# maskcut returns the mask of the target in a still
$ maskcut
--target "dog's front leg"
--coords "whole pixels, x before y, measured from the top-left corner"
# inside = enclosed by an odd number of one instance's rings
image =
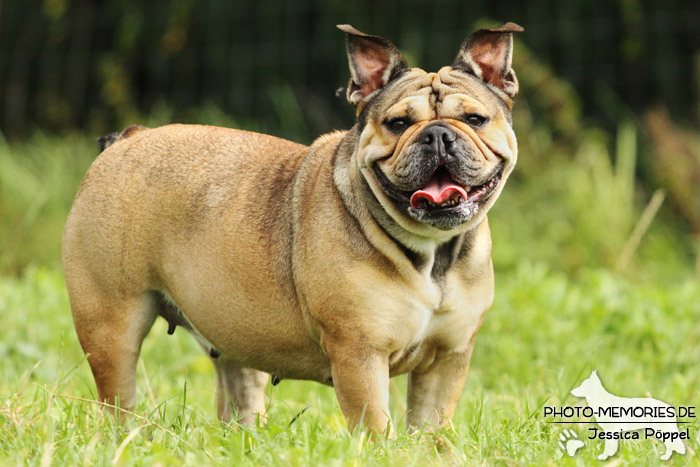
[[[447,353],[438,356],[433,364],[425,372],[413,372],[409,374],[408,384],[407,407],[408,411],[407,418],[408,425],[414,429],[434,430],[449,425],[466,380],[473,346],[465,352],[459,353]]]
[[[375,433],[385,433],[387,429],[392,429],[389,425],[389,369],[387,357],[358,343],[354,345],[335,343],[326,346],[326,351],[330,359],[333,383],[341,409],[346,419],[349,430],[353,430],[359,425]]]
[[[617,452],[618,448],[619,441],[616,439],[605,439],[604,447],[604,451],[598,457],[599,460],[605,460],[613,455]]]

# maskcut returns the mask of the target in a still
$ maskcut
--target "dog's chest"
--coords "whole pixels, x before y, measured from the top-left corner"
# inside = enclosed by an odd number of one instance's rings
[[[493,297],[492,273],[489,269],[484,275],[471,282],[465,280],[458,270],[449,271],[437,279],[424,270],[421,278],[413,281],[412,287],[405,291],[404,300],[396,301],[401,305],[393,310],[394,316],[393,341],[395,346],[390,355],[390,364],[392,375],[415,370],[419,371],[430,366],[441,352],[465,352],[471,344],[472,338],[480,325],[484,313],[492,303]]]

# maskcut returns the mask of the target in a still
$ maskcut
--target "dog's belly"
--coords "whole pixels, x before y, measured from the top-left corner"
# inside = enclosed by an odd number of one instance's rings
[[[246,366],[277,375],[281,378],[304,379],[327,383],[330,376],[330,364],[319,344],[308,332],[290,285],[273,276],[267,280],[255,280],[259,273],[236,277],[213,268],[199,268],[199,260],[205,263],[212,262],[210,257],[200,256],[188,260],[189,269],[195,268],[196,272],[175,275],[167,281],[167,291],[191,326],[192,332],[200,343],[207,342],[221,354],[221,358],[229,359]],[[255,265],[243,264],[250,271],[256,272]]]

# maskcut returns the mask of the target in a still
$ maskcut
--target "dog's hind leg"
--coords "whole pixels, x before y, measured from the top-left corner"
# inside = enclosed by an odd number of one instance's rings
[[[244,425],[254,425],[258,423],[263,424],[266,410],[265,399],[265,388],[270,375],[264,372],[244,367],[223,357],[213,358],[217,374],[217,392],[216,397],[217,413],[220,420],[227,422],[232,419],[235,410],[237,421]]]
[[[75,326],[82,348],[88,356],[88,361],[95,379],[100,400],[120,407],[129,411],[133,410],[136,400],[135,374],[142,341],[149,331],[157,315],[151,295],[147,293],[129,297],[111,297],[94,287],[87,281],[81,281],[79,293],[75,289],[70,295]],[[72,288],[69,281],[69,293]]]
[[[668,440],[664,442],[666,448],[666,452],[659,458],[662,460],[668,460],[672,456],[674,451],[681,455],[684,455],[686,451],[686,447],[682,440],[678,439]]]
[[[264,423],[265,405],[264,390],[269,378],[267,373],[244,367],[233,361],[226,359],[204,336],[199,333],[170,296],[162,292],[155,292],[154,296],[158,307],[158,313],[169,322],[168,333],[172,334],[178,325],[187,330],[197,341],[200,346],[213,361],[217,374],[217,393],[216,397],[217,413],[220,420],[224,422],[230,421],[235,411],[239,423],[246,425],[255,425],[257,420]]]

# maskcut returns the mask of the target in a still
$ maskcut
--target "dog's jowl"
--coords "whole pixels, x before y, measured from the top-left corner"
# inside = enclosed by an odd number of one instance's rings
[[[93,371],[100,399],[131,410],[135,404],[135,372],[141,344],[158,315],[169,321],[169,332],[181,327],[192,333],[212,360],[217,372],[217,410],[224,421],[235,413],[243,424],[265,418],[264,388],[271,373],[276,383],[286,378],[310,379],[333,386],[350,429],[361,423],[376,432],[388,429],[389,377],[408,372],[408,424],[428,429],[449,424],[466,378],[474,340],[494,293],[490,235],[486,214],[497,199],[516,162],[517,150],[510,109],[519,84],[511,67],[512,33],[523,29],[511,22],[500,28],[479,30],[465,40],[453,64],[434,72],[409,67],[397,48],[384,38],[364,34],[347,25],[338,26],[346,35],[351,75],[346,98],[356,108],[357,122],[350,130],[323,135],[308,147],[266,135],[216,127],[172,125],[154,129],[132,126],[102,142],[107,147],[87,172],[68,219],[63,239],[63,263],[77,334]]]

